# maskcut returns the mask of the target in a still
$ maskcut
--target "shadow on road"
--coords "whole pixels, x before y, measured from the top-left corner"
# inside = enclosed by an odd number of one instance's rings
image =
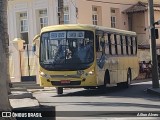
[[[112,87],[100,90],[101,89],[97,89],[83,90],[81,88],[81,91],[73,92],[68,92],[68,90],[64,90],[64,94],[60,95],[52,96],[55,97],[62,97],[66,96],[64,97],[77,96],[81,96],[85,97],[90,96],[106,96],[107,98],[111,97],[114,98],[112,97],[119,98],[142,98],[154,101],[159,101],[160,99],[160,95],[159,97],[157,96],[151,95],[146,93],[147,88],[151,88],[152,87],[151,84],[143,83],[144,84],[138,83],[134,83],[128,88],[117,87]]]

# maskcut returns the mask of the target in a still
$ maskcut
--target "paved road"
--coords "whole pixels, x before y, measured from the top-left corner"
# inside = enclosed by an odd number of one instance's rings
[[[66,117],[64,116],[76,116],[77,113],[78,118],[76,118],[78,120],[107,120],[109,119],[118,120],[127,119],[125,120],[131,119],[129,120],[145,119],[145,118],[145,117],[141,118],[141,117],[136,118],[130,117],[132,118],[118,118],[120,116],[134,116],[136,117],[138,113],[143,113],[140,115],[145,115],[149,113],[144,111],[148,111],[156,114],[157,113],[152,111],[160,111],[160,97],[158,96],[151,95],[146,93],[146,89],[150,87],[151,87],[151,82],[142,82],[140,83],[136,83],[132,84],[130,88],[126,89],[115,87],[109,88],[103,91],[95,90],[73,89],[65,89],[63,95],[56,95],[56,93],[55,88],[47,88],[43,90],[38,90],[33,92],[33,94],[38,100],[42,105],[54,106],[56,107],[57,115],[60,116],[56,119],[58,120],[71,120],[71,118]],[[105,114],[112,116],[117,116],[117,118],[107,118],[109,117]],[[60,111],[75,111],[73,112],[67,112],[69,113],[59,112]],[[158,120],[160,119],[160,115],[159,113],[159,118],[154,117],[154,118],[151,119],[156,119]],[[114,111],[111,113],[118,113],[110,115],[112,114],[107,113],[107,111],[109,112]],[[94,117],[96,116],[100,116],[97,118],[90,118],[90,117]],[[76,111],[86,111],[84,112],[74,112]],[[85,118],[81,119],[83,115],[85,115]],[[87,119],[86,116],[91,116],[88,118]],[[71,117],[74,120],[75,120],[75,118]],[[95,111],[91,113],[90,111]],[[103,111],[101,112],[96,112],[98,111]],[[136,112],[131,112],[133,111],[138,111]],[[149,120],[152,118],[147,118]],[[61,118],[61,117],[65,117],[65,118]]]

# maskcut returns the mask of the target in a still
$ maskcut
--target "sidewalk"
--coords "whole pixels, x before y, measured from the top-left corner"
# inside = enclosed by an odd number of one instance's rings
[[[13,108],[12,111],[13,112],[17,114],[19,113],[23,114],[32,115],[32,117],[25,117],[16,117],[17,120],[55,120],[55,107],[49,106],[42,106],[34,96],[33,98],[32,92],[29,92],[28,89],[42,89],[42,87],[38,86],[38,85],[31,82],[26,83],[22,82],[23,83],[13,83],[13,87],[11,89],[11,94],[9,96],[9,100],[12,107]],[[34,116],[39,116],[37,117],[33,117]]]
[[[28,92],[26,88],[23,88],[17,87],[15,88],[11,88],[11,94],[9,95],[9,99],[10,103],[13,108],[17,108],[30,107],[39,107],[40,105],[38,101],[33,97],[31,92]]]
[[[152,88],[152,87],[147,89],[147,93],[149,94],[156,95],[160,96],[160,87],[159,85],[159,88]],[[140,79],[136,80],[133,80],[132,83],[145,82],[150,81],[152,85],[152,78],[147,78],[149,79],[145,79],[139,80]],[[160,85],[160,80],[159,79],[159,83]]]

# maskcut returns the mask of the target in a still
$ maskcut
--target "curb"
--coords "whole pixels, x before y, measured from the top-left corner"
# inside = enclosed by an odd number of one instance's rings
[[[10,95],[8,95],[9,99],[17,99],[30,98],[34,98],[30,92],[26,92],[18,91],[12,91]]]
[[[26,88],[20,87],[15,87],[11,88],[11,94],[9,95],[8,96],[10,103],[13,109],[14,108],[18,108],[31,107],[39,107],[40,105],[39,101],[33,96],[31,92],[29,92]]]

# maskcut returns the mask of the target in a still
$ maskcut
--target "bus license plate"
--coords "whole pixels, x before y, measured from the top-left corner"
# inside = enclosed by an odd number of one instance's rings
[[[70,82],[70,80],[61,80],[62,85],[63,84],[67,84],[65,83],[69,84]]]

